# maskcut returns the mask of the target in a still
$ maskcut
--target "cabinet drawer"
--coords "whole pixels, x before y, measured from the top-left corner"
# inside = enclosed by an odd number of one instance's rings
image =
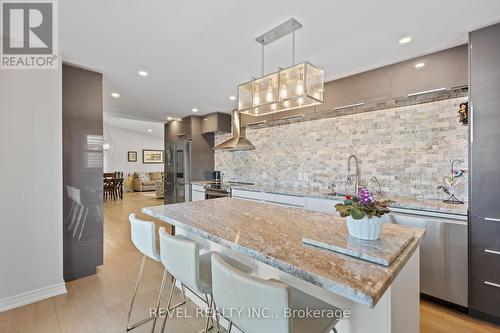
[[[194,201],[198,201],[205,200],[205,192],[194,190],[192,190],[191,195],[191,200]]]
[[[263,194],[262,192],[247,191],[243,190],[239,190],[233,189],[232,192],[232,197],[236,198],[240,198],[258,200],[262,200]]]
[[[471,279],[470,302],[470,308],[493,316],[500,317],[500,284],[495,284],[488,281],[477,279]]]
[[[307,198],[306,201],[306,208],[309,210],[317,212],[333,214],[340,215],[336,212],[335,205],[336,204],[340,201],[324,199],[312,198]]]
[[[500,284],[500,251],[496,251],[489,249],[476,248],[472,248],[470,254],[471,272],[471,276],[478,279],[492,282]]]
[[[193,191],[197,191],[204,192],[204,186],[196,184],[192,184],[192,189]]]
[[[500,251],[500,221],[497,221],[491,218],[476,217],[472,216],[471,219],[471,233],[470,237],[471,241],[471,246],[473,247],[490,249],[491,250]]]
[[[306,206],[306,198],[301,196],[285,195],[269,193],[265,193],[264,195],[264,199],[266,202],[280,204],[295,207],[300,207],[302,208]]]

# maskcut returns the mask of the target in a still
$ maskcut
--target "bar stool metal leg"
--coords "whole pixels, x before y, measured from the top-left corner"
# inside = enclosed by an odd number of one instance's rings
[[[205,295],[205,298],[208,305],[207,312],[207,317],[205,325],[205,328],[203,332],[206,333],[208,332],[210,323],[212,318],[211,319],[212,313],[212,298],[210,298],[210,302],[209,303],[208,295]],[[212,326],[213,328],[213,325]]]
[[[210,314],[212,306],[208,298],[209,295],[205,295],[205,298],[203,298],[194,292],[194,291],[182,284],[181,283],[182,290],[183,288],[184,300],[185,300],[185,288],[191,291],[194,295],[207,304],[208,308],[207,321],[206,319],[205,327],[200,333],[207,332],[213,328],[213,318],[211,318]],[[172,283],[172,286],[170,292],[167,304],[167,309],[172,309],[176,307],[185,303],[185,301],[184,302],[174,306],[171,306],[173,295],[175,288],[176,280],[174,276]],[[161,332],[164,333],[165,328],[169,313],[167,313],[162,324]],[[151,333],[153,333],[155,327],[153,326]]]
[[[135,286],[134,291],[129,310],[128,314],[126,332],[127,330],[127,332],[148,321],[153,319],[153,317],[146,318],[136,323],[132,324],[130,324],[131,315],[133,310],[133,307],[137,293],[138,288],[141,280],[142,278],[144,267],[146,260],[146,256],[144,255],[141,263],[138,275]]]
[[[169,296],[166,308],[169,309],[170,309],[170,307],[174,291],[176,278],[173,278],[172,285]],[[169,313],[167,312],[164,319],[161,329],[161,332],[163,333],[166,325],[167,320],[169,316]],[[153,333],[155,328],[154,325],[151,332]]]
[[[217,327],[217,332],[219,333],[220,331],[220,322],[219,313],[218,313],[216,304],[213,297],[213,294],[211,294],[212,304],[212,314],[216,315],[215,316],[216,323]]]
[[[161,300],[166,279],[168,273],[166,269],[164,269],[159,295],[157,300],[156,311],[156,315],[153,320],[153,324],[151,332],[153,333],[155,329],[157,319],[158,319]],[[177,304],[172,306],[168,305],[167,306],[168,311],[183,305],[186,303],[185,289],[183,285],[181,285],[183,297],[183,301]],[[175,286],[175,279],[173,279],[172,284],[171,293],[172,293]],[[167,317],[169,314],[167,311],[166,315]],[[169,300],[172,295],[169,295]]]

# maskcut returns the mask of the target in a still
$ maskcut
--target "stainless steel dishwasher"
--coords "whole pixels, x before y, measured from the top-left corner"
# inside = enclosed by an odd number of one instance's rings
[[[464,307],[468,307],[468,236],[467,221],[446,217],[426,216],[409,213],[394,212],[389,215],[390,222],[404,225],[423,228],[427,231],[422,241],[420,253],[420,271],[421,293],[438,299]]]

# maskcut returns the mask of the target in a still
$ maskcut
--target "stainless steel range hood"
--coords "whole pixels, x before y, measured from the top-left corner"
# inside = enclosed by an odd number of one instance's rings
[[[221,150],[233,151],[246,150],[254,150],[255,146],[245,137],[245,128],[240,128],[240,115],[238,110],[233,110],[232,119],[232,132],[231,130],[232,138],[216,146],[214,149]]]

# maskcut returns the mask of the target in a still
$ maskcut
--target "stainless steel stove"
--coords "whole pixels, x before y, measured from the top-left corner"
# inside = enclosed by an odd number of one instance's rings
[[[215,181],[211,183],[207,183],[204,188],[205,190],[205,199],[212,199],[224,197],[230,197],[231,195],[231,187],[225,185],[224,183],[220,182],[215,182]]]
[[[205,199],[212,199],[224,197],[232,197],[232,187],[236,187],[239,185],[253,185],[252,183],[234,182],[230,181],[226,182],[220,181],[216,181],[208,183],[204,186],[205,192]]]

